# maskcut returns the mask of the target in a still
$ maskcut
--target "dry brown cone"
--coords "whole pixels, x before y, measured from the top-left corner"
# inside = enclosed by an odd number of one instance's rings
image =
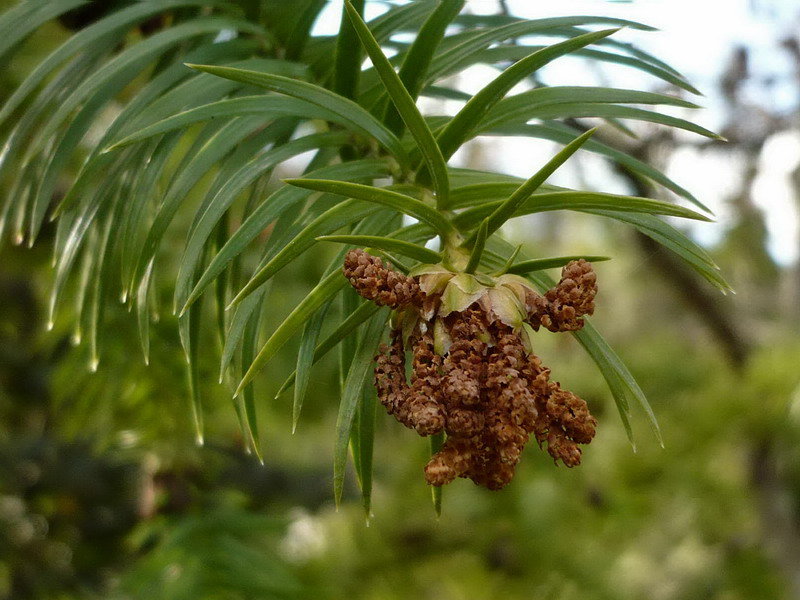
[[[439,433],[444,428],[445,418],[441,404],[442,390],[440,370],[443,358],[434,352],[433,338],[427,333],[419,336],[413,349],[412,378],[412,384],[408,392],[407,407],[407,426],[412,427],[421,435],[425,436]]]
[[[381,345],[379,353],[375,358],[376,364],[374,371],[374,383],[379,399],[389,414],[395,415],[405,402],[408,389],[405,372],[405,357],[400,332],[392,331],[392,346]]]
[[[399,422],[425,436],[445,431],[448,437],[440,451],[433,456],[424,469],[427,483],[439,487],[461,476],[494,491],[510,483],[523,450],[532,434],[554,459],[570,467],[581,463],[580,445],[589,443],[594,436],[596,423],[584,401],[549,380],[550,372],[533,353],[527,352],[518,332],[489,314],[477,301],[462,311],[440,318],[435,314],[428,320],[420,316],[404,342],[402,329],[393,330],[391,347],[382,346],[376,359],[375,384],[381,403]],[[543,296],[531,292],[526,299],[531,325],[557,331],[573,331],[583,326],[582,316],[593,312],[596,281],[590,263],[574,261],[563,268],[561,281]],[[378,304],[398,308],[412,306],[430,318],[429,306],[438,305],[438,295],[425,296],[415,279],[398,274],[361,250],[353,250],[346,256],[344,272],[358,293]],[[433,336],[437,318],[446,330],[448,343],[440,356],[435,350]],[[410,385],[405,378],[405,351],[413,352]]]
[[[374,380],[379,399],[388,412],[396,417],[399,422],[425,436],[437,433],[443,429],[445,420],[440,402],[441,392],[441,378],[438,372],[443,358],[434,353],[432,341],[429,336],[421,336],[414,347],[413,376],[412,386],[407,385],[405,371],[405,358],[401,332],[395,329],[392,333],[392,347],[382,346],[376,360]]]
[[[578,466],[581,461],[581,450],[578,444],[589,444],[594,437],[596,429],[596,420],[589,412],[586,402],[571,392],[562,390],[559,384],[551,382],[548,394],[537,398],[537,405],[540,417],[537,421],[534,433],[540,446],[546,443],[548,452],[556,463],[559,459],[568,467]]]
[[[364,298],[372,301],[381,306],[388,306],[394,310],[410,304],[415,305],[421,304],[424,299],[424,294],[415,280],[393,270],[390,264],[384,265],[380,258],[371,255],[360,249],[353,249],[348,252],[344,259],[343,273],[356,291]]]
[[[432,457],[425,467],[425,479],[430,485],[441,486],[451,482],[458,477],[463,476],[471,467],[476,449],[474,441],[470,438],[449,437],[439,452]]]
[[[478,434],[483,429],[484,421],[481,392],[486,376],[485,356],[488,345],[478,337],[487,329],[481,311],[469,308],[462,313],[457,313],[449,318],[449,332],[452,342],[443,365],[444,374],[442,391],[447,417],[446,432],[450,435],[472,436]]]
[[[491,327],[497,343],[487,358],[485,427],[480,440],[483,450],[481,461],[476,463],[468,475],[473,481],[490,489],[500,489],[511,480],[517,463],[533,429],[536,417],[534,399],[528,388],[528,382],[520,370],[527,362],[525,349],[520,338],[512,332],[510,327],[496,323]]]
[[[531,292],[527,295],[526,301],[530,323],[537,331],[540,325],[553,332],[574,331],[581,329],[584,324],[582,316],[594,314],[594,301],[597,291],[596,276],[590,263],[581,259],[568,263],[562,270],[561,279],[557,285],[546,292],[544,296]]]

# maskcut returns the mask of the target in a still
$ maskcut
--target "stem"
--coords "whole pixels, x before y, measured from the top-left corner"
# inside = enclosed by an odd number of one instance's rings
[[[439,234],[441,245],[441,252],[444,258],[444,264],[450,268],[460,265],[457,270],[462,270],[466,265],[469,258],[469,253],[462,248],[464,238],[453,223],[455,213],[440,206],[431,189],[423,189],[420,200],[436,210],[443,218],[442,220],[447,224],[446,228],[436,232]]]
[[[442,245],[441,253],[443,257],[443,265],[450,270],[460,272],[464,272],[469,263],[470,257],[470,252],[463,247],[463,239],[457,232],[455,236],[441,239]]]

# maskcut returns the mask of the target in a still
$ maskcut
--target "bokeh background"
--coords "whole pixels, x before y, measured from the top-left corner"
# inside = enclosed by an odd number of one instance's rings
[[[109,307],[100,368],[91,374],[85,349],[71,344],[68,314],[47,332],[42,314],[52,275],[47,240],[30,250],[6,246],[0,249],[0,598],[312,598],[477,600],[499,598],[568,599],[800,598],[800,126],[800,6],[793,0],[566,2],[471,0],[467,9],[477,13],[507,12],[525,17],[597,13],[642,21],[660,28],[658,33],[622,32],[622,37],[649,50],[685,74],[706,95],[690,118],[725,135],[727,144],[651,127],[639,128],[635,139],[604,128],[603,139],[657,165],[716,211],[718,223],[690,230],[710,251],[737,293],[723,297],[646,239],[606,222],[555,213],[513,223],[506,232],[537,254],[607,254],[615,259],[597,266],[601,291],[594,321],[636,375],[660,420],[666,447],[660,448],[643,418],[635,421],[636,450],[632,451],[600,374],[571,337],[541,333],[537,351],[563,385],[586,398],[601,424],[578,469],[558,468],[532,445],[526,452],[513,485],[493,493],[460,479],[445,490],[443,516],[436,518],[422,475],[428,444],[383,415],[378,419],[373,513],[366,519],[352,476],[343,507],[333,507],[331,467],[338,380],[333,364],[323,363],[315,373],[298,430],[291,435],[291,400],[271,398],[293,363],[289,350],[258,383],[265,465],[245,453],[227,388],[215,384],[215,340],[208,339],[206,445],[195,445],[175,320],[167,313],[153,329],[151,366],[142,364],[133,317],[122,308]],[[462,164],[527,176],[555,150],[547,144],[486,137],[472,143],[454,159]],[[564,58],[537,75],[544,84],[603,84],[679,93],[641,75]],[[553,183],[649,196],[655,192],[598,158],[578,155]],[[35,36],[0,76],[0,99],[16,85],[38,59],[68,35],[56,22]],[[284,278],[272,294],[276,319],[310,287],[331,248],[307,254],[306,278]],[[334,1],[317,26],[320,35],[336,30],[341,4]],[[490,68],[466,72],[460,83],[469,91],[494,74]],[[452,106],[430,103],[429,112],[450,111]]]

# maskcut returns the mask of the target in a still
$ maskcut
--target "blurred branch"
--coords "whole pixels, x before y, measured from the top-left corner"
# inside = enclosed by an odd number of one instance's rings
[[[637,231],[635,235],[636,242],[643,255],[648,257],[659,273],[670,284],[670,288],[685,303],[706,326],[719,343],[726,357],[734,367],[742,367],[746,361],[751,348],[737,321],[732,317],[730,303],[710,288],[678,258],[662,249],[660,245],[642,233]],[[644,197],[652,196],[649,186],[623,166],[618,164],[615,169],[630,182],[637,195]]]
[[[758,494],[758,501],[767,549],[776,563],[787,578],[794,598],[800,598],[800,570],[797,559],[800,555],[800,524],[793,508],[795,499],[787,488],[785,478],[779,471],[777,453],[774,440],[770,438],[762,440],[754,449],[751,461],[751,480]]]
[[[733,366],[738,368],[743,366],[750,352],[750,345],[738,322],[733,316],[730,302],[713,291],[687,266],[675,256],[663,250],[659,244],[638,231],[634,234],[637,245],[642,253],[655,267],[662,278],[668,283],[670,288],[709,330],[718,342],[726,357]],[[648,183],[624,165],[615,162],[614,169],[634,190],[635,195],[642,197],[655,197],[653,190]],[[620,148],[635,158],[652,164],[653,149],[660,139],[656,136],[642,140],[637,144]],[[612,147],[618,147],[619,143],[614,140],[603,138],[603,142]],[[586,132],[587,127],[573,120],[569,124]]]
[[[795,36],[791,36],[781,40],[781,45],[789,54],[794,65],[794,76],[796,85],[797,103],[800,106],[800,40]],[[788,317],[796,319],[800,317],[800,259],[795,264],[792,274],[791,291],[789,302],[791,313]],[[796,210],[800,215],[800,164],[798,164],[791,174],[790,179],[795,202]],[[796,240],[798,255],[800,255],[800,234]]]
[[[694,273],[673,255],[665,251],[652,239],[637,231],[635,235],[636,242],[644,256],[648,256],[650,263],[654,265],[662,277],[669,283],[670,287],[708,328],[719,343],[726,357],[734,367],[739,368],[744,365],[750,352],[750,346],[736,321],[732,316],[728,302],[716,292],[712,290]]]

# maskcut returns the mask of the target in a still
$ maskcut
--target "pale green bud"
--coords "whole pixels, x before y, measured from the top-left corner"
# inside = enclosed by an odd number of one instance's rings
[[[461,312],[485,295],[487,288],[479,283],[474,276],[465,273],[461,273],[452,277],[448,283],[442,295],[442,303],[438,314],[443,317],[453,312]]]
[[[409,272],[409,276],[416,277],[418,281],[420,288],[426,295],[430,296],[442,293],[450,279],[456,274],[448,270],[439,263],[434,265],[420,265],[414,268]]]
[[[434,324],[434,351],[441,356],[443,356],[448,353],[452,343],[452,339],[447,330],[446,326],[441,318],[437,318]]]
[[[488,290],[487,294],[489,303],[485,308],[488,315],[493,316],[499,319],[505,324],[518,330],[522,325],[527,315],[524,304],[512,290],[504,286],[499,286]]]
[[[537,292],[530,282],[521,276],[512,274],[505,274],[496,278],[497,285],[505,287],[513,292],[517,296],[524,306],[526,301],[526,296],[528,292]]]

